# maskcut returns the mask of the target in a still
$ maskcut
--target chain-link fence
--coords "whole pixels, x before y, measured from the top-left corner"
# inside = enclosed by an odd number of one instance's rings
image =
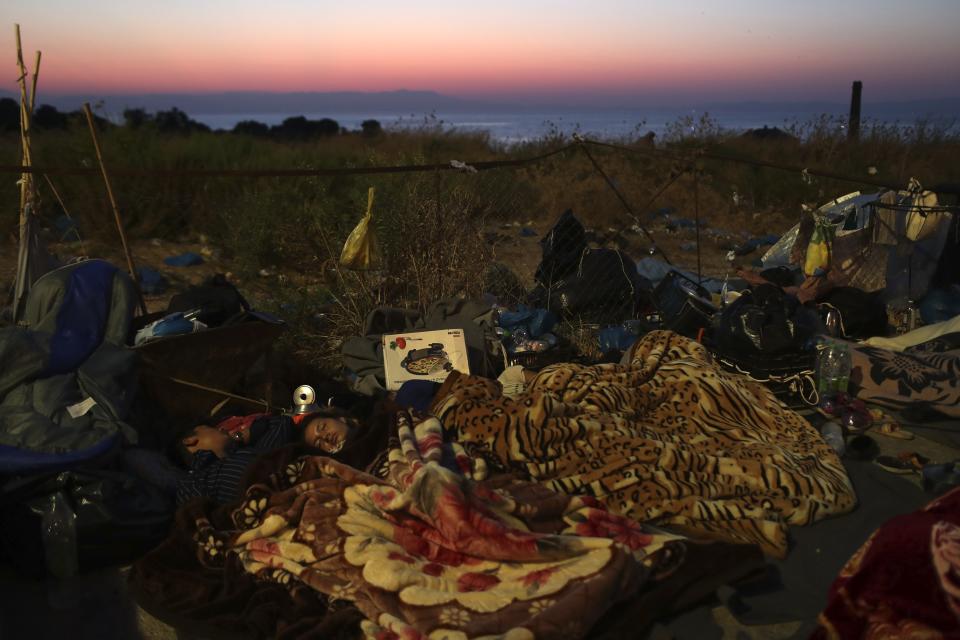
[[[826,188],[836,194],[844,182],[879,185],[880,181],[856,179],[681,145],[665,150],[641,141],[621,146],[578,139],[572,144],[518,150],[506,160],[393,165],[376,156],[369,166],[320,166],[304,157],[300,168],[282,171],[253,169],[211,170],[178,159],[164,170],[131,167],[113,171],[120,204],[133,235],[142,237],[187,228],[207,233],[235,274],[276,273],[276,279],[259,282],[253,297],[291,320],[296,350],[330,366],[337,364],[342,340],[361,331],[366,315],[375,308],[386,306],[424,310],[434,300],[454,296],[490,299],[505,308],[529,307],[549,310],[556,317],[554,353],[596,359],[616,336],[601,344],[600,332],[611,325],[621,331],[643,330],[656,308],[650,281],[643,274],[662,277],[671,266],[688,269],[688,278],[673,277],[673,284],[702,298],[701,276],[720,278],[730,274],[729,255],[748,262],[794,223],[800,199],[814,202]],[[91,169],[40,170],[49,186],[60,185],[55,197],[45,198],[48,221],[57,219],[67,202],[83,228],[107,230]],[[369,187],[377,189],[373,220],[382,254],[379,270],[347,270],[337,262],[343,242],[361,215]],[[756,201],[786,183],[797,191],[782,211],[757,209]],[[758,175],[772,171],[784,174],[773,188]],[[730,165],[745,166],[747,173],[729,173]]]

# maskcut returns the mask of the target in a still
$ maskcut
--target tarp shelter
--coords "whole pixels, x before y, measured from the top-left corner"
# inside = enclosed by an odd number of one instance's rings
[[[922,299],[929,287],[948,236],[954,214],[949,208],[939,206],[936,194],[930,191],[915,190],[911,191],[887,191],[871,194],[851,193],[804,214],[798,226],[790,257],[792,264],[803,264],[817,222],[831,226],[833,239],[830,245],[830,267],[824,278],[833,286],[850,286],[867,291],[885,290],[885,298],[891,302]],[[775,252],[782,252],[783,247],[774,246],[764,259],[764,264],[773,259]]]

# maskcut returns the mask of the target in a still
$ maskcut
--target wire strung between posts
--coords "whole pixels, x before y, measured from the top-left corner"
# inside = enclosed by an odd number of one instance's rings
[[[241,177],[261,178],[278,177],[333,177],[337,176],[406,173],[434,171],[463,171],[460,167],[445,163],[443,164],[425,164],[323,169],[264,169],[260,170],[246,169],[214,169],[110,169],[110,175],[114,177]],[[572,149],[576,145],[572,143],[558,149],[532,157],[509,160],[481,161],[465,163],[477,171],[534,164]],[[21,173],[59,175],[98,175],[98,170],[91,168],[48,167],[13,165],[0,165],[0,173]]]
[[[605,173],[596,160],[586,147],[581,144],[580,147],[591,162],[596,170],[604,179],[619,200],[626,211],[652,244],[654,249],[660,253],[667,264],[672,266],[672,262],[663,250],[657,243],[650,232],[646,229],[625,198],[620,192],[609,176]],[[675,176],[654,195],[644,209],[646,210],[681,174]]]
[[[853,177],[821,170],[812,170],[808,168],[755,159],[728,153],[703,149],[696,154],[704,158],[734,162],[760,167],[771,168],[800,174],[804,174],[856,184],[864,184],[896,190],[904,189],[903,185],[897,185],[881,180],[866,178]],[[625,152],[651,156],[665,157],[676,160],[683,160],[682,156],[665,150],[633,148],[611,143],[602,142],[589,139],[582,139],[583,143],[620,150]]]

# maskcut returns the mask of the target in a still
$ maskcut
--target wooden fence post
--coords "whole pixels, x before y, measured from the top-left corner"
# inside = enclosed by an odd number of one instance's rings
[[[861,103],[862,81],[853,81],[852,92],[850,107],[850,112],[848,124],[848,140],[855,142],[859,140],[861,117]]]

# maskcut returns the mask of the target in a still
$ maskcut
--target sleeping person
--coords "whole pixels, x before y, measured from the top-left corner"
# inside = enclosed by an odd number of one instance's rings
[[[761,384],[719,368],[702,345],[672,332],[655,330],[634,343],[624,365],[552,364],[533,376],[526,372],[515,374],[517,388],[508,394],[506,383],[452,372],[435,395],[429,410],[440,420],[448,438],[484,451],[502,466],[557,492],[595,497],[615,513],[680,531],[693,537],[757,544],[770,555],[781,557],[787,552],[787,526],[806,524],[851,510],[857,504],[853,488],[837,455],[808,422],[782,404]]]
[[[181,459],[189,470],[179,481],[176,488],[177,503],[182,504],[192,498],[204,496],[222,504],[240,499],[245,484],[244,479],[249,468],[261,455],[288,445],[299,445],[315,455],[326,455],[362,469],[375,463],[378,453],[386,450],[387,429],[382,412],[375,407],[371,416],[361,421],[352,413],[336,407],[327,407],[296,422],[291,416],[258,416],[233,430],[220,426],[231,423],[224,421],[216,427],[204,424],[197,425],[179,440],[178,447]]]

